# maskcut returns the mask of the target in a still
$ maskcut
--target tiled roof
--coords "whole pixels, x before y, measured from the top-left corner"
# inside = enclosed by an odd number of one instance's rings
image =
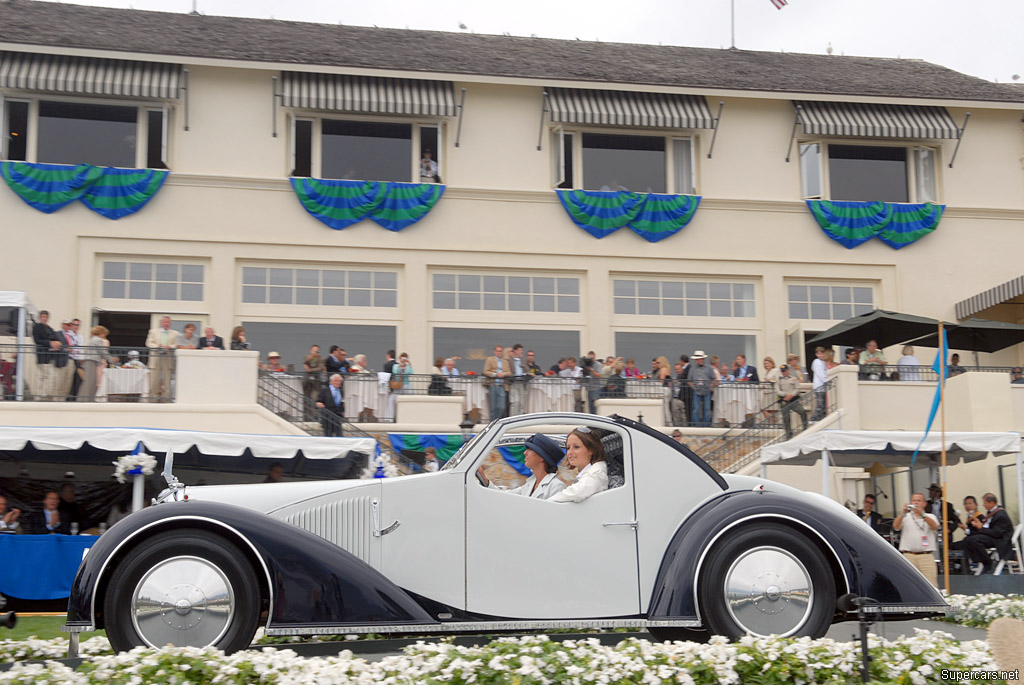
[[[919,60],[835,56],[593,42],[377,28],[104,8],[28,0],[0,0],[0,43],[145,53],[185,58],[192,57],[294,64],[572,81],[771,92],[1006,102],[1024,102],[1024,90],[1007,84],[997,84]]]

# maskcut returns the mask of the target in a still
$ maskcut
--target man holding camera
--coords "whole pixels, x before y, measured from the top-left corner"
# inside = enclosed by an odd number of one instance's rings
[[[910,503],[904,506],[903,510],[893,521],[893,528],[901,532],[899,548],[904,557],[909,561],[937,588],[937,571],[934,553],[936,549],[936,532],[940,525],[936,516],[925,511],[926,501],[923,493],[913,493]]]

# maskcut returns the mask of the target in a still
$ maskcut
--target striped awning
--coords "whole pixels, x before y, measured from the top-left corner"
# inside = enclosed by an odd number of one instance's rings
[[[799,118],[805,133],[814,135],[932,139],[959,139],[959,129],[946,109],[942,107],[834,102],[796,101],[795,105],[800,107]]]
[[[631,127],[688,128],[711,129],[715,127],[714,119],[704,97],[693,95],[580,89],[548,88],[551,122],[560,123],[592,124]]]
[[[453,83],[449,81],[437,81],[294,72],[282,72],[282,106],[289,107],[359,113],[455,117],[457,113]]]
[[[985,309],[1014,299],[1024,295],[1024,276],[1020,276],[955,304],[955,311],[958,319],[966,319]]]
[[[178,99],[183,66],[174,64],[2,51],[0,55],[0,88],[5,88],[56,93],[163,99]]]

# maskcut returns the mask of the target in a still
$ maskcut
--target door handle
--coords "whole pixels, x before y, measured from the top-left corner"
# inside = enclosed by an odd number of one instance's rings
[[[380,522],[380,500],[374,497],[371,501],[373,528],[372,533],[373,537],[381,537],[392,532],[400,526],[401,522],[397,520],[392,524],[382,530]]]
[[[616,526],[628,526],[633,529],[635,532],[638,528],[638,523],[635,519],[631,521],[619,522],[606,522],[602,524],[603,527]]]

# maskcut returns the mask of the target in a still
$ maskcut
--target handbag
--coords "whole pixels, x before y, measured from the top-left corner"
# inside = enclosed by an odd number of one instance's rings
[[[389,387],[393,390],[400,390],[403,386],[403,380],[393,374],[389,382]]]

